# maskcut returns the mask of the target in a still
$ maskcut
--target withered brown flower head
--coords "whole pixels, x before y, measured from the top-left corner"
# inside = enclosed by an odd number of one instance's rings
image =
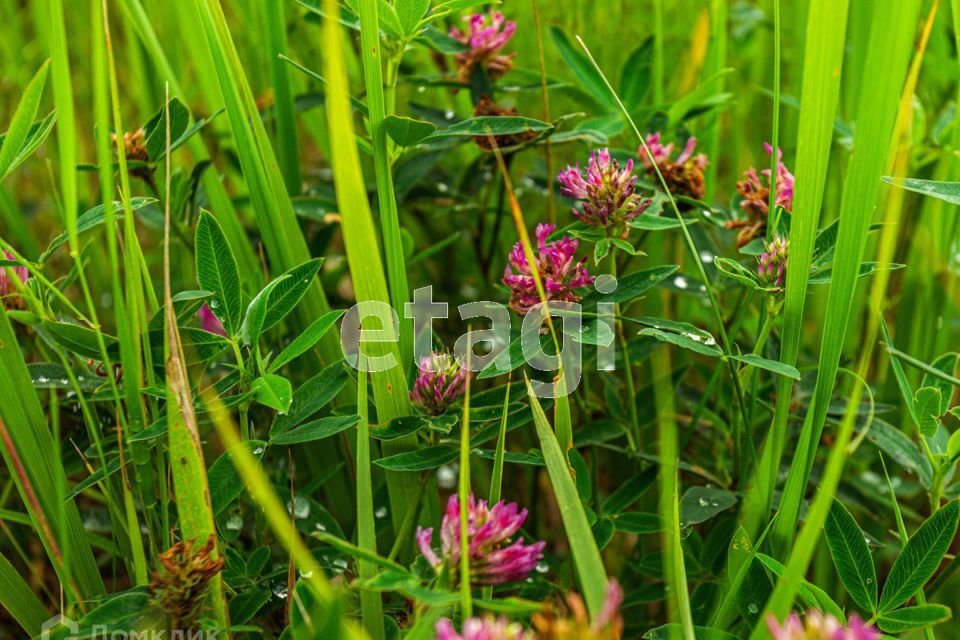
[[[516,108],[501,106],[484,94],[477,104],[474,112],[474,116],[516,116],[520,114]],[[502,149],[519,145],[534,139],[538,136],[537,132],[528,130],[517,133],[493,136],[497,147]],[[488,136],[478,136],[474,138],[480,148],[488,151],[492,151],[492,145]]]
[[[160,567],[153,574],[148,589],[155,602],[170,616],[170,627],[174,629],[188,629],[194,626],[202,610],[203,597],[212,579],[223,569],[225,561],[223,557],[213,558],[215,540],[212,534],[206,544],[198,549],[194,550],[195,540],[178,542],[158,557]]]
[[[146,147],[146,132],[142,127],[134,131],[128,131],[123,134],[123,144],[126,158],[130,161],[145,162],[149,161],[150,157]],[[111,138],[115,146],[117,145],[117,137],[116,133],[111,133]]]

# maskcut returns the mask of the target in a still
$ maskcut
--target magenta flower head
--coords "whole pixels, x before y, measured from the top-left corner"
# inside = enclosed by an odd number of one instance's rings
[[[411,402],[422,411],[431,415],[441,415],[447,408],[464,390],[469,372],[461,367],[454,356],[446,352],[434,352],[422,358],[419,366],[420,372],[414,383],[413,388],[409,393]]]
[[[458,634],[450,620],[444,618],[437,622],[435,640],[535,640],[535,636],[518,623],[513,623],[504,617],[495,618],[491,616],[468,618],[463,624],[462,633]]]
[[[534,268],[536,268],[544,288],[547,301],[578,302],[581,298],[578,290],[591,285],[595,279],[588,272],[585,265],[585,259],[575,262],[574,257],[579,245],[578,240],[565,236],[558,240],[548,243],[547,239],[556,227],[551,224],[538,224],[536,231],[537,245]],[[533,272],[525,254],[522,243],[518,242],[509,253],[509,263],[506,267],[502,281],[511,291],[509,306],[519,314],[524,315],[541,301],[537,290]]]
[[[497,79],[513,68],[513,58],[515,54],[501,54],[500,52],[515,34],[517,26],[515,22],[506,20],[500,12],[492,12],[488,15],[474,14],[464,18],[470,28],[465,31],[455,28],[451,29],[450,34],[453,38],[468,46],[468,50],[457,55],[458,71],[458,81],[468,83],[473,69],[478,66],[485,69],[490,79]]]
[[[780,626],[772,615],[767,618],[767,625],[774,640],[879,640],[880,636],[873,628],[867,625],[854,613],[845,626],[832,615],[827,615],[815,610],[810,610],[802,621],[796,613],[791,613],[784,625]]]
[[[650,151],[649,155],[642,145],[637,152],[649,176],[655,178],[656,174],[655,167],[659,169],[671,193],[690,197],[699,200],[705,196],[705,179],[703,173],[709,163],[705,154],[694,154],[697,142],[695,137],[689,137],[681,153],[673,158],[674,144],[663,145],[661,141],[661,133],[657,132],[646,136],[645,141]]]
[[[581,208],[573,208],[573,215],[588,225],[626,232],[622,227],[625,222],[640,215],[651,203],[651,199],[644,199],[634,191],[637,179],[633,172],[633,161],[629,160],[625,167],[621,168],[616,160],[611,159],[608,149],[604,148],[591,154],[585,176],[581,170],[578,162],[575,167],[568,166],[560,172],[557,179],[561,186],[561,192],[564,196],[582,201]]]
[[[744,197],[740,202],[740,207],[748,216],[743,220],[735,220],[727,223],[727,227],[740,229],[737,239],[738,247],[742,247],[755,237],[765,233],[769,214],[770,180],[771,172],[769,168],[758,171],[752,166],[744,174],[745,179],[737,182],[737,190]],[[775,204],[791,212],[794,193],[794,177],[782,161],[782,150],[777,150],[776,198]],[[772,155],[774,149],[767,143],[763,144],[768,154]]]
[[[468,542],[471,583],[475,585],[491,585],[524,580],[536,566],[542,555],[545,542],[539,541],[533,544],[524,544],[522,537],[511,543],[509,539],[518,532],[528,513],[526,509],[520,510],[517,504],[501,501],[490,507],[485,500],[476,501],[471,493],[468,508]],[[431,546],[433,529],[418,528],[416,537],[421,553],[438,573],[446,567],[455,582],[459,573],[461,544],[460,535],[460,509],[457,495],[452,495],[448,501],[440,532],[441,548],[439,556]]]
[[[785,277],[788,260],[789,246],[789,241],[778,235],[765,244],[765,249],[759,258],[758,275],[763,283],[777,287],[782,287],[785,281]]]
[[[9,267],[0,267],[0,298],[3,298],[3,304],[5,308],[10,309],[21,307],[23,302],[19,295],[18,282],[22,285],[29,279],[29,272],[27,268],[23,266],[11,266]],[[4,250],[4,257],[8,260],[15,260],[15,257]]]
[[[200,322],[202,329],[211,333],[226,337],[226,332],[222,323],[207,303],[205,303],[197,310],[197,316]]]

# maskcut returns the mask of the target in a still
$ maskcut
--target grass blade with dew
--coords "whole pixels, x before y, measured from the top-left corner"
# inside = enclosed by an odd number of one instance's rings
[[[833,391],[859,270],[865,252],[867,235],[878,194],[881,175],[888,159],[900,95],[903,87],[920,9],[918,0],[898,2],[895,9],[878,14],[872,29],[866,64],[866,75],[862,78],[855,138],[856,152],[851,160],[844,187],[832,283],[829,292],[816,384],[781,498],[778,519],[772,531],[772,541],[776,549],[785,550],[793,539],[800,510]],[[828,485],[820,484],[822,495]]]
[[[331,156],[337,200],[342,217],[341,224],[343,238],[358,303],[371,302],[389,305],[390,299],[362,171],[354,134],[354,126],[343,50],[344,44],[341,24],[331,17],[339,14],[338,0],[326,0],[325,6],[327,17],[324,21],[326,100],[329,128],[337,136],[331,136]],[[371,342],[368,346],[369,356],[391,356],[396,364],[386,371],[375,372],[371,375],[378,423],[387,424],[391,420],[411,413],[405,369],[397,343],[393,341]],[[409,510],[414,509],[418,490],[416,473],[386,471],[393,526],[398,532]],[[392,455],[416,449],[418,445],[416,435],[407,435],[395,440],[385,441],[381,444],[384,455]],[[393,332],[397,327],[385,327],[386,331]]]
[[[357,495],[357,532],[358,546],[368,552],[378,554],[377,547],[373,500],[373,490],[370,460],[370,434],[369,409],[366,372],[362,370],[359,373],[357,402],[360,419],[358,426],[356,453]],[[385,636],[381,595],[378,591],[361,588],[361,609],[364,626],[372,640],[382,640]],[[358,561],[360,580],[372,577],[376,572],[376,566],[372,563],[362,559]]]
[[[845,29],[848,11],[848,0],[814,0],[809,8],[801,100],[804,107],[800,112],[797,143],[796,188],[791,226],[790,249],[790,267],[786,275],[780,361],[795,367],[799,355],[803,314],[810,268],[819,221],[839,93]],[[761,454],[754,486],[746,493],[743,522],[750,536],[755,537],[767,516],[771,506],[787,435],[787,428],[793,384],[789,377],[782,376],[777,379],[777,401],[772,426]]]
[[[216,541],[215,519],[210,499],[210,491],[190,384],[173,301],[170,274],[170,226],[171,222],[170,199],[171,174],[170,169],[170,119],[166,116],[166,158],[164,228],[164,353],[166,361],[166,378],[168,441],[179,521],[183,539],[201,544],[208,540],[214,541],[212,554],[215,559],[220,557],[220,549]],[[222,575],[218,572],[211,580],[206,596],[208,609],[214,622],[222,626],[227,624]]]

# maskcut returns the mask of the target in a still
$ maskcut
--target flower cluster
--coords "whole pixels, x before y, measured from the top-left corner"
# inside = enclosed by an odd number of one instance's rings
[[[170,618],[170,629],[185,629],[192,628],[201,612],[205,594],[210,582],[224,567],[225,560],[222,556],[214,557],[215,538],[212,534],[205,545],[198,549],[194,549],[195,540],[175,543],[171,548],[159,555],[160,570],[154,572],[147,590]]]
[[[780,626],[772,615],[767,618],[768,627],[774,640],[879,640],[880,636],[873,628],[865,624],[856,614],[852,615],[847,625],[844,625],[832,615],[827,615],[815,610],[810,610],[802,621],[796,613],[791,613],[784,625]]]
[[[22,305],[22,300],[19,296],[17,283],[14,279],[18,280],[21,285],[25,283],[29,277],[29,272],[27,268],[23,266],[12,266],[10,267],[0,267],[0,298],[2,298],[4,307],[9,309],[16,308]],[[8,260],[15,260],[14,256],[4,250],[4,257]]]
[[[754,238],[765,234],[768,217],[771,180],[770,168],[758,171],[753,167],[744,172],[745,179],[737,182],[737,190],[744,197],[740,202],[740,207],[747,215],[746,219],[732,221],[727,223],[727,228],[740,230],[737,237],[737,246],[742,247]],[[775,204],[791,212],[794,192],[794,177],[782,161],[782,150],[777,149],[777,172],[775,184],[776,194]],[[767,153],[772,156],[773,150],[771,145],[763,143]]]
[[[759,258],[758,275],[763,283],[777,287],[782,287],[785,281],[785,277],[788,260],[789,246],[789,241],[778,235],[765,244],[765,249]]]
[[[623,600],[623,592],[618,582],[612,579],[608,582],[606,596],[602,610],[591,622],[581,596],[573,591],[567,595],[567,603],[571,616],[564,618],[556,616],[551,612],[541,613],[533,616],[533,625],[540,640],[619,640],[623,632],[623,619],[620,613],[620,606]]]
[[[644,139],[650,151],[649,155],[642,145],[639,150],[638,154],[649,176],[654,177],[656,173],[655,167],[660,171],[671,193],[699,200],[705,196],[705,180],[703,172],[708,165],[708,158],[703,154],[694,154],[697,142],[695,137],[688,137],[683,151],[675,158],[671,158],[675,147],[672,143],[664,145],[660,142],[661,136],[660,131],[649,135]]]
[[[458,67],[458,80],[463,83],[468,83],[474,68],[481,67],[491,79],[497,79],[513,68],[513,58],[515,54],[501,54],[500,52],[513,36],[517,26],[515,22],[506,20],[500,12],[493,12],[488,15],[474,14],[463,19],[470,25],[466,32],[456,28],[451,29],[450,35],[470,48],[456,56]]]
[[[476,501],[471,494],[468,506],[467,532],[471,583],[475,585],[491,585],[522,580],[528,576],[541,558],[545,542],[539,541],[533,544],[524,544],[522,537],[511,543],[509,539],[518,532],[527,516],[527,510],[518,508],[518,504],[501,501],[490,507],[485,500]],[[435,570],[441,571],[445,564],[454,580],[459,574],[458,570],[461,549],[460,528],[460,506],[457,496],[453,494],[448,501],[440,532],[441,544],[440,556],[431,547],[433,530],[418,528],[416,537],[421,553]]]
[[[441,415],[447,408],[464,390],[469,372],[463,368],[453,355],[446,352],[434,352],[422,358],[419,366],[420,372],[414,383],[413,388],[409,393],[411,401],[417,408],[431,415]]]
[[[197,316],[202,329],[211,333],[226,337],[226,332],[222,323],[207,303],[205,303],[197,310]]]
[[[614,229],[625,234],[626,229],[622,228],[625,222],[640,215],[650,204],[652,200],[642,198],[635,190],[637,178],[633,173],[633,160],[628,161],[625,167],[621,168],[618,162],[610,157],[609,149],[603,148],[591,154],[585,174],[581,170],[579,163],[574,167],[568,166],[560,172],[557,179],[561,186],[561,192],[564,196],[581,201],[581,207],[573,209],[573,215],[588,225],[608,229]]]
[[[532,267],[536,269],[543,286],[547,301],[577,302],[582,298],[577,290],[591,285],[594,280],[587,271],[584,258],[575,263],[574,257],[579,245],[578,241],[565,235],[561,239],[548,243],[547,239],[556,227],[551,224],[538,224],[536,231],[537,246],[534,266],[529,264],[521,242],[517,243],[509,254],[509,263],[505,269],[502,281],[511,291],[509,307],[523,315],[540,302]]]
[[[520,624],[510,622],[504,617],[495,618],[491,616],[469,618],[463,622],[462,632],[458,634],[450,620],[446,619],[439,620],[436,626],[435,640],[534,640],[534,635],[529,632]]]

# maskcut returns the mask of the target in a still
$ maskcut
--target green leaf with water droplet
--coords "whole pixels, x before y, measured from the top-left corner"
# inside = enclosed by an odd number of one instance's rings
[[[704,522],[735,505],[737,501],[736,496],[731,492],[714,487],[694,486],[686,491],[680,501],[680,520],[681,526],[688,526]]]
[[[253,381],[252,388],[254,399],[260,403],[275,409],[281,414],[286,413],[292,402],[292,387],[289,380],[276,374],[267,374]]]

